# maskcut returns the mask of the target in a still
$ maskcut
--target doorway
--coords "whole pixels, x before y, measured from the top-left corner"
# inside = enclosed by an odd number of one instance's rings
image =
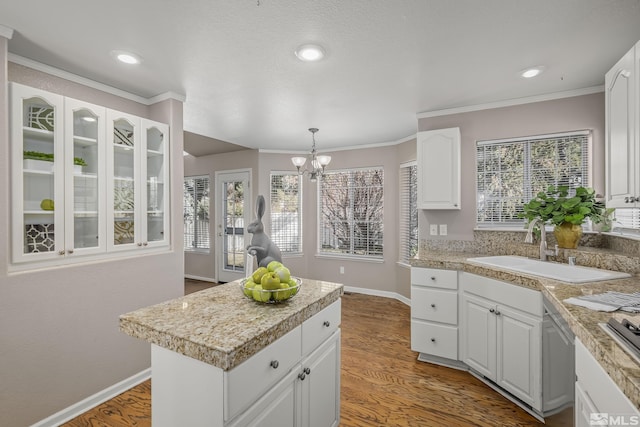
[[[246,226],[251,222],[251,197],[249,185],[251,175],[250,170],[238,170],[234,171],[222,171],[216,173],[217,224],[216,241],[216,274],[219,282],[228,282],[246,277],[245,268],[246,247],[250,242],[250,237],[246,231]]]

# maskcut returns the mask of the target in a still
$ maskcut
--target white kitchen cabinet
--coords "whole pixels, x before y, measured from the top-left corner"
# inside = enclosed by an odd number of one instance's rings
[[[637,425],[640,421],[640,412],[624,394],[580,340],[575,338],[575,371],[576,375],[575,392],[575,427],[581,427],[596,425]]]
[[[421,353],[418,359],[447,365],[455,365],[458,358],[458,271],[413,267],[411,271],[411,350]]]
[[[448,210],[461,210],[460,195],[460,176],[461,172],[460,165],[460,158],[461,140],[459,127],[435,130],[418,132],[417,139],[417,168],[418,180],[417,184],[418,192],[417,196],[419,209]]]
[[[619,208],[640,206],[640,132],[638,128],[640,124],[637,110],[640,97],[640,42],[635,47],[628,51],[605,75],[605,93],[606,127],[605,135],[606,147],[606,203],[608,207]]]
[[[492,279],[467,273],[461,273],[460,284],[462,292],[461,299],[461,333],[460,346],[461,360],[474,371],[490,380],[538,412],[542,412],[542,339],[541,328],[543,311],[541,293]]]
[[[227,371],[152,344],[153,391],[152,416],[154,427],[182,425],[217,427],[274,426],[318,427],[336,427],[340,422],[340,344],[341,300],[337,301],[322,310],[239,365]],[[323,337],[319,342],[317,336]]]
[[[103,107],[11,82],[11,164],[12,192],[12,264],[21,268],[38,267],[70,263],[102,256],[116,249],[117,233],[112,225],[123,217],[131,221],[131,226],[123,225],[125,230],[136,228],[140,246],[169,246],[168,190],[169,176],[168,163],[168,126],[110,110]],[[117,154],[116,143],[106,147],[119,127],[108,121],[114,117],[126,117],[127,124],[136,125],[132,140],[139,141],[141,148],[118,146],[122,154]],[[48,157],[49,161],[38,161],[27,157]],[[126,170],[124,178],[117,174]],[[133,171],[134,157],[138,160]]]
[[[168,126],[163,124],[112,110],[107,111],[107,133],[110,137],[107,150],[107,163],[109,167],[107,174],[108,185],[107,198],[110,202],[107,221],[108,249],[112,251],[167,245],[169,241],[168,210],[168,165],[167,150]]]

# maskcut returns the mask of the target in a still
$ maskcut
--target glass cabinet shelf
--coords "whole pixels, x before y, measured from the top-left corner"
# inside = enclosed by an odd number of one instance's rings
[[[54,132],[52,131],[25,126],[23,126],[23,134],[26,140],[26,138],[37,140],[53,142]]]
[[[98,142],[97,138],[92,138],[80,136],[74,136],[73,139],[74,143],[79,145],[82,146],[88,146],[99,143]]]
[[[52,171],[47,171],[31,169],[23,169],[23,171],[25,174],[34,175],[48,175],[53,176],[54,172]]]

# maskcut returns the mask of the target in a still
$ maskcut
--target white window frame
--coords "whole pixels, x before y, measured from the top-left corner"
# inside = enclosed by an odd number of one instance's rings
[[[372,166],[359,168],[333,170],[325,172],[325,176],[321,177],[318,181],[317,221],[318,225],[317,230],[317,255],[324,257],[346,258],[360,260],[366,260],[376,262],[382,262],[384,258],[384,168],[381,166]],[[381,244],[383,252],[378,255],[372,254],[358,254],[354,253],[353,240],[350,240],[350,252],[327,251],[322,248],[323,243],[322,230],[323,227],[322,212],[323,205],[322,200],[323,192],[322,190],[326,177],[335,174],[353,173],[363,171],[376,171],[380,172],[382,179],[381,188],[383,192],[382,197],[382,216],[380,223],[383,243]],[[356,221],[350,217],[349,222]]]
[[[269,184],[270,206],[270,238],[278,247],[283,255],[299,255],[303,253],[303,207],[302,203],[303,197],[303,183],[302,176],[293,171],[271,171]],[[282,244],[277,234],[278,224],[273,223],[277,216],[277,210],[274,210],[273,201],[273,192],[274,190],[272,186],[274,176],[293,176],[297,177],[298,183],[297,208],[297,224],[295,233],[298,237],[296,242],[291,242],[291,246],[297,246],[299,250],[288,250],[289,244]]]
[[[525,223],[525,219],[519,219],[515,216],[510,219],[502,212],[498,221],[481,221],[481,204],[485,200],[492,199],[481,193],[479,179],[481,166],[478,153],[481,147],[514,144],[524,144],[523,184],[522,193],[519,197],[516,193],[515,198],[521,198],[523,203],[515,207],[515,214],[522,211],[522,206],[536,196],[536,191],[532,191],[531,187],[532,179],[532,171],[529,147],[536,142],[543,140],[559,139],[577,137],[585,137],[581,162],[582,174],[582,182],[568,182],[565,177],[552,182],[547,185],[568,185],[570,189],[580,186],[589,187],[592,180],[592,133],[589,129],[576,131],[497,140],[477,141],[476,146],[476,228],[496,228],[500,229],[511,228],[521,229]],[[501,174],[496,174],[497,179],[501,179],[504,174],[501,170]],[[499,199],[508,199],[506,194]]]
[[[405,264],[409,265],[409,260],[415,256],[418,252],[419,246],[418,222],[417,191],[417,161],[412,161],[406,163],[400,164],[399,171],[399,263]],[[415,230],[412,229],[415,225]],[[411,181],[415,178],[414,182]]]
[[[208,238],[207,236],[208,247],[204,248],[189,246],[186,241],[187,233],[184,233],[183,239],[184,245],[184,251],[191,253],[198,253],[209,254],[211,250],[211,243],[212,239],[211,232],[210,221],[212,213],[211,210],[212,206],[211,205],[212,200],[211,195],[211,179],[209,175],[199,175],[195,176],[185,176],[183,180],[183,199],[184,197],[184,181],[189,179],[198,180],[206,179],[208,187],[207,191],[209,194],[209,218],[206,223],[209,233]],[[194,218],[194,231],[196,228],[198,222],[203,222],[197,220],[197,207],[194,207],[196,210],[192,213]],[[183,216],[186,209],[186,206],[183,206]],[[184,217],[183,219],[183,228],[184,226]]]

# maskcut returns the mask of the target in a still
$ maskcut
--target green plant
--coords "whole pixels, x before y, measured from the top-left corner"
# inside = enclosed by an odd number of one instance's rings
[[[54,162],[54,157],[53,153],[46,153],[35,151],[23,151],[23,159],[29,159],[45,161]],[[84,159],[78,157],[74,157],[74,165],[86,166],[87,164]]]
[[[543,223],[549,222],[554,225],[559,225],[565,222],[573,224],[580,225],[589,217],[595,223],[599,223],[604,220],[607,211],[603,202],[597,200],[595,191],[592,188],[576,187],[574,196],[569,196],[569,186],[549,186],[546,192],[540,192],[530,201],[523,206],[523,213],[519,214],[519,218],[525,218],[528,224],[538,217]]]

